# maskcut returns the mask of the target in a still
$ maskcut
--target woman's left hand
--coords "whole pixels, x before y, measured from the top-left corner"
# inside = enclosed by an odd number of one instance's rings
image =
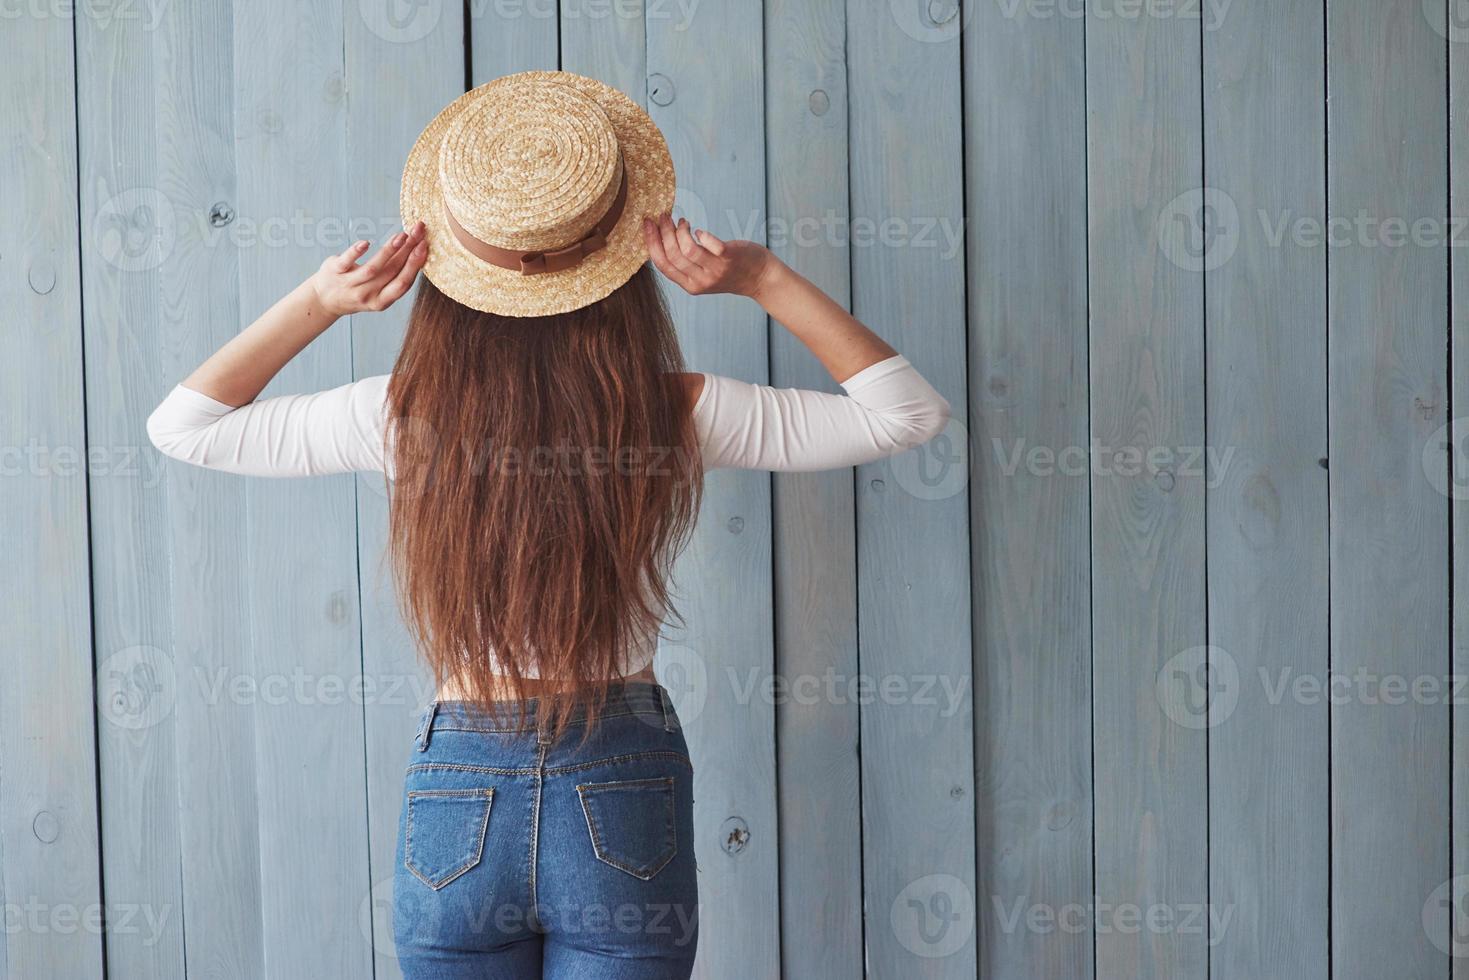
[[[718,293],[732,293],[756,299],[780,263],[768,249],[754,242],[741,240],[724,242],[705,230],[695,230],[685,218],[674,223],[668,213],[656,220],[644,219],[642,226],[645,243],[654,264],[661,272],[691,295]]]
[[[407,293],[427,258],[428,246],[424,224],[420,220],[408,231],[394,236],[368,261],[360,265],[356,264],[370,245],[365,241],[357,242],[342,253],[328,258],[310,279],[317,299],[323,310],[333,316],[342,316],[360,312],[385,310]]]

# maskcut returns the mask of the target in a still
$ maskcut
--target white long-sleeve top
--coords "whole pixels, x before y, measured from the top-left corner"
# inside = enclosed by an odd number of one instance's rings
[[[740,468],[778,471],[808,471],[839,468],[871,462],[921,444],[938,434],[949,419],[950,404],[899,354],[864,368],[841,384],[847,395],[753,384],[718,375],[703,374],[704,386],[693,408],[696,437],[705,469]],[[378,375],[317,393],[272,397],[237,408],[178,384],[148,418],[148,436],[163,454],[194,465],[252,476],[297,477],[360,471],[394,473],[386,433],[388,375]],[[652,662],[656,636],[629,661],[627,673],[635,673]]]

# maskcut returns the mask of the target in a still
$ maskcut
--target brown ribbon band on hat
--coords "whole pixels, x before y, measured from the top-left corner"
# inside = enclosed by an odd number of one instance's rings
[[[608,237],[622,215],[626,202],[628,190],[627,171],[625,165],[618,192],[606,213],[580,240],[556,250],[544,251],[529,251],[505,249],[482,241],[471,234],[457,221],[446,203],[444,209],[450,229],[461,244],[475,256],[495,266],[520,273],[527,276],[562,271],[574,267],[589,255],[605,247]]]

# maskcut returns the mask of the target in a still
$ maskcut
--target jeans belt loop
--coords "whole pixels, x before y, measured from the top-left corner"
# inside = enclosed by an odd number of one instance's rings
[[[423,752],[428,749],[431,738],[431,730],[437,713],[439,701],[435,700],[430,703],[425,713],[416,737],[419,752]]]
[[[658,685],[657,687],[664,723],[665,732],[670,734],[674,733],[675,729],[673,722],[673,717],[668,693],[664,687]]]

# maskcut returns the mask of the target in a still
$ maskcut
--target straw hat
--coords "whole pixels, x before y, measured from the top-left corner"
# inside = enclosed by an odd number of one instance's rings
[[[443,109],[421,134],[409,154],[402,179],[401,210],[405,228],[422,219],[430,247],[424,273],[446,295],[474,309],[513,316],[549,315],[579,309],[607,296],[632,276],[648,258],[640,230],[641,219],[672,209],[676,176],[665,139],[645,111],[624,94],[594,79],[559,71],[529,71],[505,76],[471,90]]]

